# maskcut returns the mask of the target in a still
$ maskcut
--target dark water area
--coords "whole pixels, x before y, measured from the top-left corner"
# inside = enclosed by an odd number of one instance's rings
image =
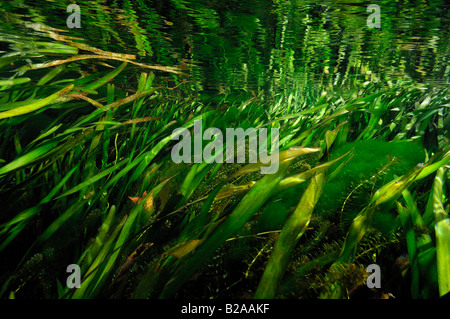
[[[446,87],[449,81],[450,67],[448,62],[449,42],[449,5],[444,1],[379,1],[381,28],[370,28],[366,22],[372,11],[366,9],[372,2],[364,1],[207,1],[162,0],[158,1],[79,1],[81,12],[81,28],[68,29],[66,22],[68,17],[66,1],[3,1],[0,5],[0,13],[4,18],[0,28],[2,38],[49,41],[49,31],[39,31],[44,26],[59,29],[55,33],[76,38],[77,42],[85,43],[106,51],[135,54],[142,63],[183,67],[189,76],[189,85],[198,92],[213,93],[228,93],[234,91],[271,94],[296,89],[354,87],[366,82],[408,81],[429,86]],[[180,77],[164,75],[161,79],[173,87],[181,82]]]

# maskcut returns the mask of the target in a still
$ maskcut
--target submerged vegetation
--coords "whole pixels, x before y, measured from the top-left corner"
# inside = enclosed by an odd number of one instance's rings
[[[364,81],[355,86],[315,86],[305,89],[304,83],[289,90],[255,93],[242,99],[223,92],[212,99],[202,98],[187,81],[187,68],[138,62],[135,55],[109,52],[72,40],[49,28],[56,42],[21,41],[4,35],[0,40],[11,45],[0,59],[0,72],[9,76],[0,81],[0,198],[2,205],[0,220],[0,297],[5,298],[186,298],[382,298],[390,294],[400,298],[437,298],[450,292],[450,227],[448,190],[450,186],[450,125],[448,89],[430,87],[405,79],[383,82]],[[192,131],[195,120],[202,120],[204,130],[210,127],[278,128],[280,145],[279,168],[275,174],[260,175],[261,163],[245,164],[209,163],[176,164],[171,160],[172,130],[182,127]],[[384,282],[381,289],[369,289],[365,284],[370,263],[380,265]],[[67,265],[80,265],[81,287],[73,290],[66,285]],[[179,76],[177,85],[170,87],[157,79],[168,74]],[[43,25],[33,24],[30,28],[42,30]]]

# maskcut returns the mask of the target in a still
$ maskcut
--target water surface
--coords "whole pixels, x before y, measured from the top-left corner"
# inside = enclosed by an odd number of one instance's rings
[[[376,1],[381,10],[381,29],[367,27],[367,18],[371,13],[367,11],[368,1],[266,1],[262,0],[236,1],[164,0],[144,1],[78,1],[81,11],[81,29],[68,29],[66,22],[69,13],[65,12],[70,1],[9,1],[0,3],[0,13],[5,17],[0,24],[1,39],[14,37],[19,38],[52,41],[47,31],[36,31],[36,24],[58,29],[58,33],[107,51],[136,54],[141,63],[184,67],[189,77],[189,85],[196,91],[206,93],[240,91],[273,94],[295,88],[306,90],[319,86],[327,88],[354,87],[366,82],[410,81],[431,86],[448,86],[450,70],[448,61],[449,43],[449,6],[443,1]],[[158,79],[173,87],[182,81],[177,75],[158,74]],[[4,51],[8,44],[3,42]]]

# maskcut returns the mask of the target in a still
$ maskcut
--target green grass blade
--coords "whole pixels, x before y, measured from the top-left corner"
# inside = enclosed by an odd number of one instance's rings
[[[58,98],[64,95],[73,89],[74,85],[70,83],[70,85],[51,95],[36,102],[20,107],[7,111],[0,113],[0,119],[9,118],[25,114],[30,113],[39,109],[49,104]]]
[[[411,296],[415,299],[419,298],[420,289],[419,284],[420,272],[418,260],[418,254],[417,243],[413,223],[412,223],[410,211],[406,208],[402,206],[397,201],[397,209],[402,222],[402,226],[405,231],[405,236],[410,263],[411,271]]]
[[[276,288],[283,275],[289,260],[292,251],[299,238],[303,235],[309,223],[315,206],[322,192],[325,182],[325,172],[313,176],[302,196],[293,214],[289,217],[282,230],[278,238],[255,294],[253,298],[260,299],[273,299],[275,296]]]
[[[59,141],[49,141],[51,142],[46,142],[42,145],[23,155],[2,167],[0,169],[0,176],[7,174],[15,170],[23,167],[32,163],[36,160],[42,157],[47,155],[48,152],[54,149],[57,145]]]
[[[442,297],[450,291],[450,219],[447,212],[445,211],[443,203],[444,193],[443,191],[444,187],[446,168],[442,166],[438,171],[435,178],[433,189],[433,208],[435,216],[436,251],[437,259],[438,276],[439,284],[439,293]]]
[[[123,165],[128,161],[128,158],[127,158],[123,160],[107,169],[106,169],[92,177],[74,187],[63,194],[57,197],[58,199],[69,195],[77,192],[84,189],[89,186],[103,178],[107,176],[111,173],[116,170]]]
[[[13,78],[15,79],[4,80],[0,80],[0,86],[11,86],[18,85],[30,82],[32,80],[29,78]]]
[[[121,72],[122,72],[125,67],[127,64],[127,62],[123,62],[121,65],[108,74],[96,81],[84,86],[79,89],[82,91],[91,90],[95,90],[109,82]]]
[[[73,295],[70,297],[73,299],[82,299],[91,298],[95,297],[94,289],[98,286],[100,282],[99,278],[105,269],[105,264],[103,263],[113,249],[112,247],[123,226],[127,219],[126,215],[121,221],[115,228],[112,234],[104,244],[94,260],[90,265],[85,276],[83,278],[80,288],[75,290]]]
[[[289,165],[289,162],[281,162],[277,173],[264,176],[263,178],[256,183],[239,203],[233,211],[218,227],[194,252],[186,262],[178,270],[170,282],[168,282],[161,293],[160,298],[166,298],[171,297],[178,289],[195,271],[202,263],[212,255],[217,248],[243,226],[266,201],[270,196],[274,188],[278,185]]]

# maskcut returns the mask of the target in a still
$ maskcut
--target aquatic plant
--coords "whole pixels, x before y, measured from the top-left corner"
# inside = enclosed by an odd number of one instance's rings
[[[199,99],[182,81],[182,69],[133,63],[133,57],[106,52],[59,39],[62,45],[39,43],[32,47],[20,43],[13,63],[21,64],[10,78],[0,83],[0,127],[2,134],[0,149],[0,198],[4,204],[0,227],[2,266],[2,296],[20,297],[40,296],[63,298],[125,297],[130,298],[170,298],[187,294],[189,285],[205,281],[239,297],[244,295],[243,283],[255,298],[275,298],[291,275],[298,278],[310,274],[310,269],[321,269],[320,277],[307,281],[310,287],[299,287],[297,279],[290,287],[314,296],[348,298],[347,291],[363,281],[362,261],[368,255],[358,250],[366,235],[380,230],[382,235],[375,246],[387,248],[400,228],[393,227],[391,216],[399,215],[410,260],[411,290],[416,298],[448,293],[448,199],[445,192],[449,179],[447,167],[449,161],[448,128],[443,124],[448,114],[448,98],[444,91],[425,90],[404,82],[387,85],[367,84],[356,90],[322,91],[305,99],[301,90],[279,95],[276,100],[262,95],[243,101],[213,105]],[[279,128],[280,138],[280,169],[274,174],[260,175],[261,163],[173,163],[170,156],[173,130],[181,126],[192,131],[196,120],[202,120],[205,127]],[[81,288],[72,290],[64,284],[68,264],[79,264],[82,276]],[[138,67],[135,90],[129,93],[117,84],[131,63]],[[157,83],[157,75],[149,71],[172,72],[180,76],[178,88],[166,88]],[[226,266],[245,254],[241,244],[254,250],[239,265],[237,272]],[[32,54],[44,48],[57,56],[70,55],[55,60],[40,61],[41,56]],[[99,72],[87,74],[87,59],[109,61],[98,65]],[[10,71],[11,56],[0,57],[0,66]],[[215,275],[218,269],[234,280],[225,284]],[[426,270],[436,268],[436,279],[427,279]],[[38,60],[28,65],[24,57]],[[339,248],[340,254],[332,253],[330,247]]]

